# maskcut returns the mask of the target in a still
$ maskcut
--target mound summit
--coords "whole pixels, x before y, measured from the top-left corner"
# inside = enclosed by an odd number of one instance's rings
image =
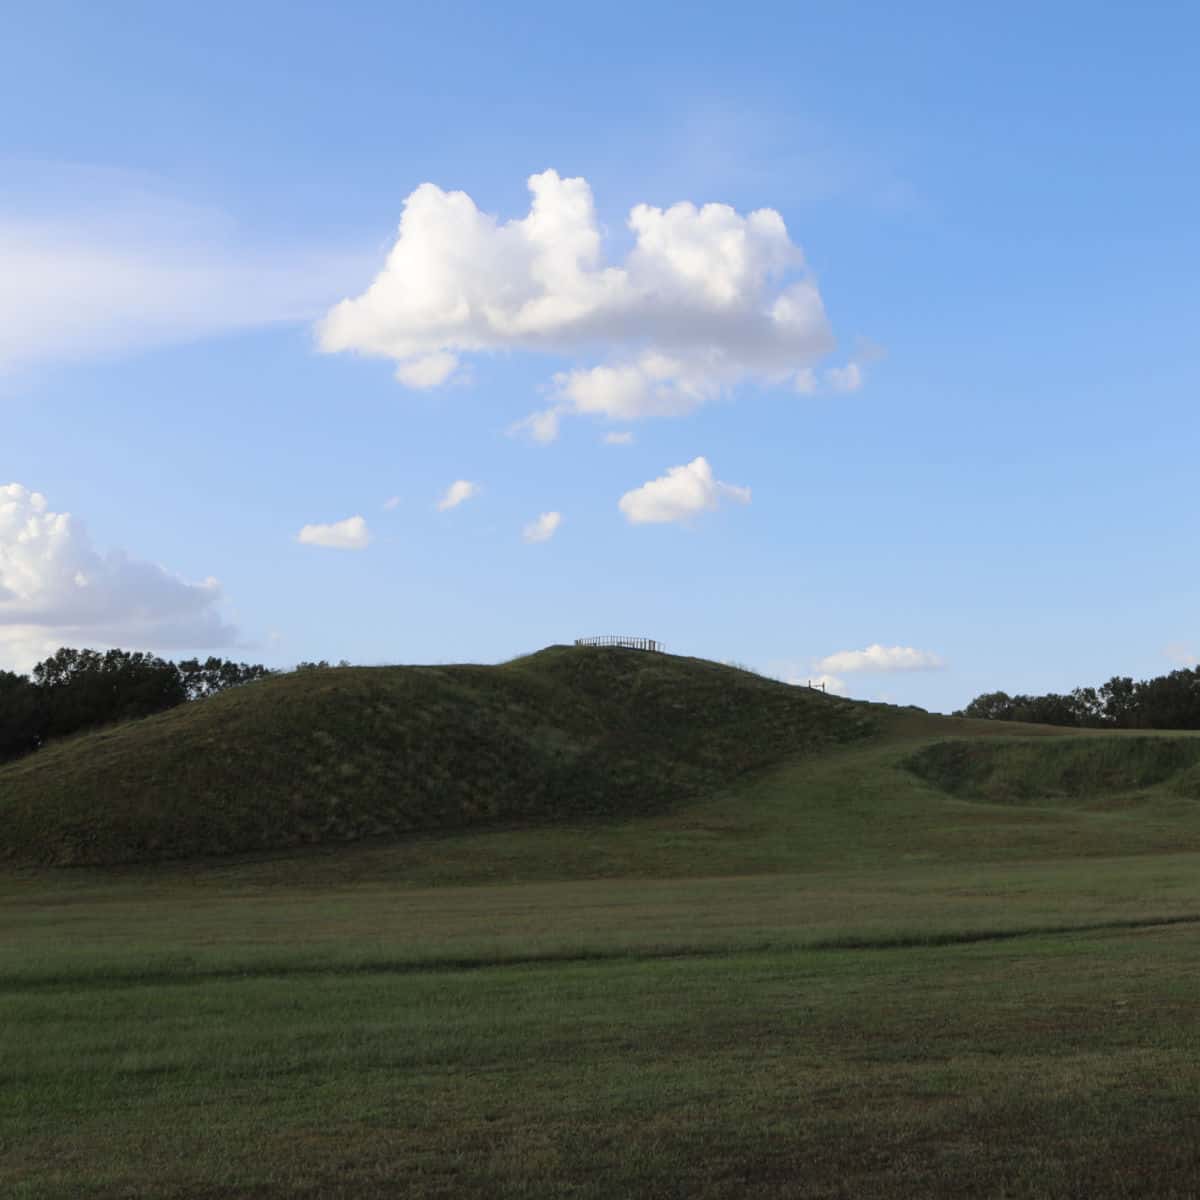
[[[152,717],[63,740],[0,769],[0,857],[14,863],[69,865],[119,864],[341,843],[484,825],[606,818],[659,811],[778,761],[874,734],[877,725],[868,707],[704,660],[622,649],[555,646],[502,665],[354,667],[302,672],[269,678]]]

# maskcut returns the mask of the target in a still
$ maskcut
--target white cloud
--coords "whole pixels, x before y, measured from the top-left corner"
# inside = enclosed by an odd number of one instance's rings
[[[848,688],[845,681],[831,674],[821,673],[803,677],[797,676],[788,678],[786,682],[795,685],[804,685],[823,690],[827,693],[844,696],[848,694]]]
[[[382,508],[386,511],[393,511],[401,504],[401,496],[391,496],[383,503]]]
[[[868,364],[877,362],[886,357],[885,347],[861,337],[856,340],[854,357],[843,366],[835,366],[824,369],[823,376],[825,384],[832,391],[842,393],[852,393],[861,389],[866,381],[866,368]]]
[[[796,391],[805,395],[814,395],[818,389],[818,384],[815,372],[812,368],[803,368],[795,373],[793,384]]]
[[[457,480],[451,484],[436,506],[439,511],[445,511],[455,507],[479,494],[480,489],[478,484],[465,480]]]
[[[834,673],[839,672],[886,672],[932,670],[941,669],[945,665],[942,659],[935,653],[914,648],[898,646],[886,647],[874,643],[863,650],[853,650],[837,652],[820,659],[815,665],[816,670]]]
[[[215,578],[192,584],[156,565],[131,558],[119,549],[102,554],[93,548],[83,523],[68,513],[51,512],[45,497],[16,483],[0,486],[0,664],[24,669],[62,645],[121,646],[131,648],[200,650],[238,644],[237,631],[220,617],[221,589]]]
[[[526,431],[533,440],[540,444],[547,444],[556,440],[559,432],[560,412],[559,408],[551,408],[530,414],[510,426],[507,432],[512,436]]]
[[[396,369],[396,378],[410,388],[423,389],[440,385],[452,375],[458,366],[458,361],[455,355],[442,352],[438,352],[401,363]]]
[[[224,214],[167,197],[137,176],[91,169],[58,170],[52,183],[32,184],[15,177],[10,168],[0,171],[0,190],[6,201],[0,220],[0,372],[44,362],[104,356],[270,324],[312,320],[361,270],[360,256],[251,243]]]
[[[604,434],[603,439],[604,444],[611,445],[628,445],[633,443],[634,439],[633,433],[628,431],[622,431],[620,432],[611,432]]]
[[[716,481],[707,459],[701,456],[686,465],[669,468],[666,474],[624,494],[617,505],[631,523],[660,523],[684,520],[704,511],[716,509],[722,497],[741,503],[750,503],[751,489]]]
[[[555,405],[523,423],[536,440],[553,441],[560,413],[575,412],[622,420],[683,413],[719,395],[747,377],[769,386],[795,380],[804,388],[811,362],[831,350],[833,342],[820,295],[779,213],[768,208],[741,215],[728,205],[679,203],[665,209],[637,204],[627,221],[635,244],[621,265],[607,265],[589,183],[548,170],[528,178],[533,203],[527,216],[503,223],[478,209],[470,196],[423,183],[406,199],[397,237],[381,270],[364,293],[335,306],[318,325],[319,346],[327,352],[353,351],[395,359],[400,381],[414,387],[434,386],[450,378],[462,354],[511,349],[570,356],[598,352],[611,360],[554,374]]]
[[[366,548],[372,539],[365,519],[360,515],[356,515],[337,522],[326,524],[305,524],[297,535],[297,541],[304,544],[343,550],[361,550]]]
[[[555,511],[541,513],[536,520],[525,525],[522,532],[522,539],[528,543],[535,543],[547,541],[554,535],[561,523],[562,517],[560,513]]]
[[[1164,649],[1164,656],[1177,667],[1191,667],[1196,665],[1200,660],[1197,656],[1195,649],[1191,645],[1179,642],[1168,644]]]
[[[848,694],[848,687],[844,680],[832,674],[818,670],[813,665],[793,660],[773,660],[767,667],[764,673],[769,677],[776,678],[790,685],[821,687],[830,694],[843,695]]]
[[[827,368],[824,373],[825,379],[829,387],[836,392],[847,393],[855,392],[862,387],[864,380],[864,374],[860,364],[852,361],[844,366]]]

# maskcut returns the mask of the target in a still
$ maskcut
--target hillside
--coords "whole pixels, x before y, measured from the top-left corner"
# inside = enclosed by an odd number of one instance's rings
[[[500,666],[346,668],[304,672],[264,680],[150,718],[62,741],[0,770],[1,857],[10,861],[69,865],[122,863],[285,848],[504,823],[523,823],[653,813],[752,771],[820,747],[865,738],[878,729],[869,708],[702,660],[613,649],[553,647]]]

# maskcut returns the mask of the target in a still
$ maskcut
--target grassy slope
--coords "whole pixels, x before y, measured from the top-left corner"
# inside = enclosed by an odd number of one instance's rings
[[[1196,875],[1200,811],[1191,783],[1199,739],[1078,735],[843,704],[800,693],[807,710],[776,709],[774,732],[754,728],[771,685],[713,666],[670,662],[716,689],[672,729],[670,754],[644,729],[638,804],[601,810],[588,798],[536,826],[456,829],[356,845],[317,845],[215,860],[0,874],[0,1192],[26,1200],[58,1198],[513,1197],[838,1197],[1195,1197],[1200,1191],[1193,1113],[1200,1080]],[[666,679],[571,677],[577,658],[558,650],[512,666],[516,689],[544,689],[546,707],[520,728],[536,759],[537,729],[580,731],[619,694],[627,720],[589,744],[600,755],[662,707]],[[447,667],[437,684],[496,695],[493,677]],[[704,756],[734,752],[739,771],[783,751],[816,748],[743,777]],[[347,694],[329,691],[304,701],[336,716]],[[382,678],[350,672],[321,679],[322,688]],[[680,783],[694,789],[688,804],[662,806]],[[106,735],[141,739],[166,719]],[[657,810],[628,817],[650,795]],[[879,732],[851,725],[869,713]],[[730,686],[741,703],[720,711]]]
[[[346,668],[274,678],[154,717],[65,741],[0,770],[0,855],[14,860],[61,864],[119,863],[335,843],[500,822],[531,822],[654,812],[789,756],[869,735],[876,727],[865,708],[706,661],[625,651],[555,647],[502,666]]]

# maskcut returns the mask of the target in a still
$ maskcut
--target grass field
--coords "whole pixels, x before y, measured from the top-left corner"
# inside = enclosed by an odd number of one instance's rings
[[[827,741],[644,815],[565,820],[171,862],[59,870],[9,866],[0,881],[0,1194],[18,1197],[740,1197],[1200,1197],[1200,800],[1193,789],[1200,739],[1127,735],[1047,736],[1047,730],[973,725],[901,710],[872,710],[873,735]]]

